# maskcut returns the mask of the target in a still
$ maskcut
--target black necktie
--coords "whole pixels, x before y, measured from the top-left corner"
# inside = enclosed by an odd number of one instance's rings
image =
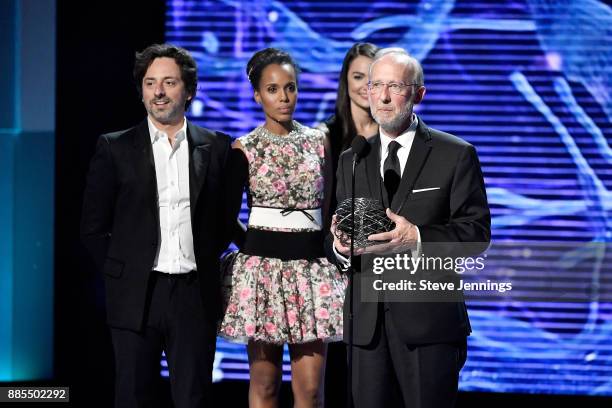
[[[388,154],[383,165],[384,181],[385,188],[387,192],[389,200],[389,205],[390,207],[401,179],[401,170],[399,160],[397,156],[397,152],[401,146],[397,141],[391,141],[388,146]]]

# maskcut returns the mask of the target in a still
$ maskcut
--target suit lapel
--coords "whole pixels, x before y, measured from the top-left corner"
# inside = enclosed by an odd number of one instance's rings
[[[400,212],[405,202],[410,195],[417,179],[428,157],[431,150],[431,137],[429,133],[428,128],[423,121],[419,118],[419,122],[407,161],[398,190],[394,197],[391,207],[396,214]]]
[[[210,160],[210,152],[212,144],[205,133],[195,126],[188,122],[188,130],[187,134],[189,149],[189,170],[190,192],[191,210],[192,220],[194,214],[195,208],[205,181],[208,167]]]
[[[136,127],[133,139],[133,145],[135,149],[137,166],[139,173],[144,181],[145,189],[145,195],[149,197],[147,201],[150,203],[153,212],[159,225],[158,192],[155,165],[150,135],[147,121],[146,119]]]

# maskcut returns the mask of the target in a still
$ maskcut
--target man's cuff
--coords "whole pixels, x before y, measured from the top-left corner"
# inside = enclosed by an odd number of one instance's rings
[[[413,226],[415,227],[417,235],[417,244],[416,249],[411,250],[412,256],[415,259],[420,257],[421,256],[422,248],[421,235],[418,226]]]
[[[340,268],[344,271],[348,270],[350,266],[350,260],[346,257],[338,252],[334,245],[332,243],[332,249]]]

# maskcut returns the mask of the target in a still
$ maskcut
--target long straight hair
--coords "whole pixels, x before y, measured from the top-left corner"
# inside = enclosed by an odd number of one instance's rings
[[[339,78],[337,95],[335,109],[335,117],[337,129],[339,129],[341,136],[341,151],[351,146],[352,139],[356,136],[356,127],[351,112],[351,103],[348,90],[348,76],[350,65],[357,57],[362,56],[373,59],[376,53],[379,49],[376,45],[369,43],[355,43],[348,51],[343,61],[342,67]]]

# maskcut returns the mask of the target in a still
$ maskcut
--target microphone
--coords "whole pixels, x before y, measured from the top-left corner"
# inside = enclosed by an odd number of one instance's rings
[[[365,137],[361,135],[357,135],[352,141],[351,146],[353,154],[351,181],[350,230],[350,266],[348,276],[349,285],[348,302],[348,367],[347,390],[347,407],[352,406],[352,387],[353,379],[352,372],[353,362],[354,324],[353,320],[354,304],[353,286],[354,274],[354,260],[355,256],[354,252],[355,236],[355,169],[359,159],[363,158],[368,152],[370,146]]]
[[[353,153],[353,162],[357,162],[367,154],[369,150],[370,146],[366,138],[361,135],[357,135],[353,140],[351,144],[351,148]]]

